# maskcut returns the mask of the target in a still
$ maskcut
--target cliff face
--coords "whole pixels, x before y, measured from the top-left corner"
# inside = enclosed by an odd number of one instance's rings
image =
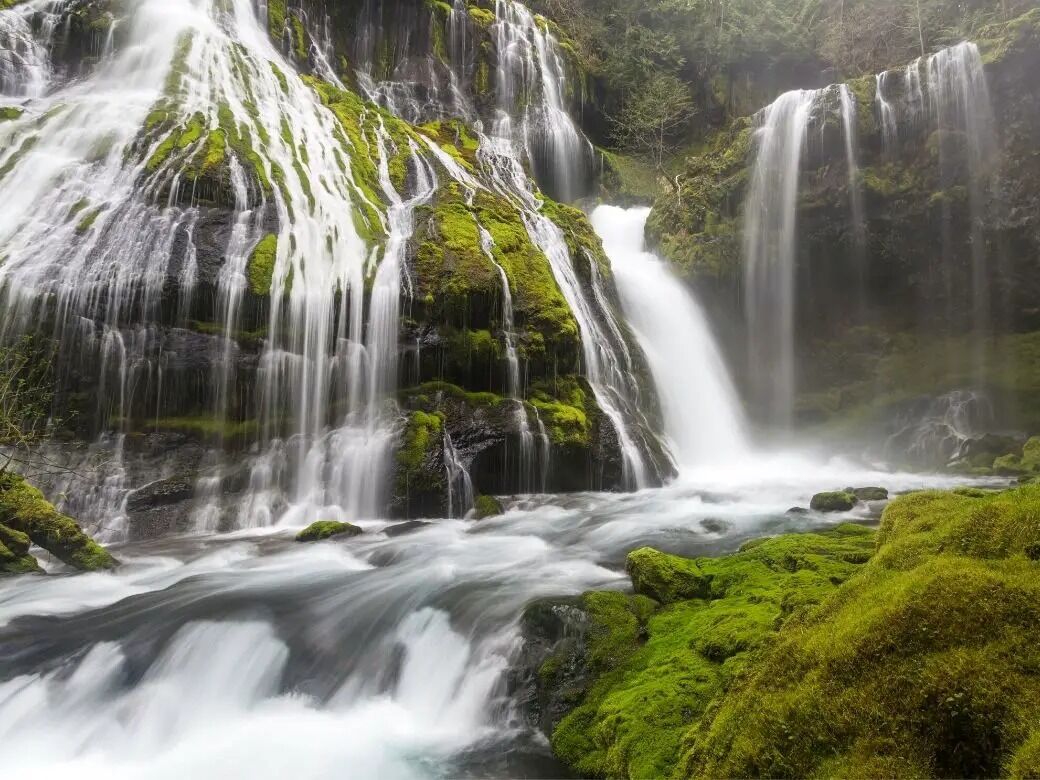
[[[644,460],[653,481],[668,471],[651,428],[654,403],[640,355],[622,324],[607,260],[583,213],[546,198],[528,172],[564,196],[587,177],[566,144],[589,148],[567,113],[580,81],[546,21],[515,5],[335,3],[265,3],[254,15],[249,3],[210,9],[212,26],[194,26],[166,8],[87,0],[4,12],[40,61],[39,72],[23,73],[0,125],[0,189],[28,183],[57,222],[45,230],[24,209],[12,212],[5,237],[4,307],[9,330],[54,338],[60,367],[57,408],[65,429],[53,450],[72,462],[108,461],[96,476],[58,477],[50,487],[68,495],[67,508],[88,523],[117,513],[130,537],[198,527],[225,528],[268,520],[298,502],[352,507],[356,513],[432,516],[466,512],[477,494],[632,487],[629,458]],[[94,111],[94,127],[84,124],[64,180],[34,174],[34,148],[72,149],[63,131]],[[616,426],[630,423],[636,446],[623,454]],[[74,91],[73,77],[89,80],[104,100]],[[123,85],[137,80],[143,88],[120,107]],[[150,32],[149,24],[168,24],[172,32]]]
[[[920,61],[906,67],[849,81],[845,89],[854,100],[851,162],[838,87],[822,91],[813,104],[798,175],[794,267],[796,348],[798,352],[798,410],[803,423],[847,414],[876,400],[896,402],[916,393],[940,394],[962,386],[988,392],[996,401],[996,424],[1035,428],[1035,383],[1021,371],[1031,333],[1040,327],[1035,302],[1040,282],[1036,176],[1040,97],[1034,78],[1040,18],[1034,10],[1013,21],[981,29],[978,42],[992,116],[953,121],[954,101],[937,117],[929,70],[943,63]],[[709,139],[701,153],[688,156],[678,189],[659,198],[648,223],[653,242],[678,266],[711,307],[738,374],[746,364],[747,211],[752,172],[762,139],[761,116],[739,119]],[[992,355],[985,378],[968,364],[980,339]]]

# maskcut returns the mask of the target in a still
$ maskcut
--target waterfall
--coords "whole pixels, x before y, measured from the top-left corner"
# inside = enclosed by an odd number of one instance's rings
[[[666,439],[680,474],[693,468],[740,462],[750,453],[742,409],[724,361],[702,309],[665,262],[644,250],[644,230],[650,209],[601,206],[592,214],[593,225],[605,244],[627,319],[648,360],[662,408]]]
[[[844,138],[853,236],[856,254],[862,255],[864,248],[866,224],[862,185],[857,156],[857,114],[856,101],[847,85],[841,84],[838,91]],[[860,277],[862,277],[863,268],[860,268]]]
[[[898,127],[895,108],[886,95],[888,76],[888,72],[876,74],[876,100],[879,125],[882,132],[883,146],[886,156],[891,157],[898,141]]]
[[[939,161],[938,192],[944,193],[963,185],[968,195],[967,236],[963,240],[948,196],[938,199],[942,213],[941,261],[934,273],[926,304],[929,320],[951,323],[963,319],[962,302],[970,309],[970,322],[975,341],[972,358],[974,378],[980,381],[986,374],[984,341],[993,324],[993,293],[990,287],[990,266],[984,231],[988,209],[993,206],[999,149],[983,62],[978,47],[970,42],[963,42],[912,62],[906,69],[878,74],[876,99],[888,150],[894,148],[900,138],[935,132]],[[962,274],[956,264],[957,250],[962,241],[970,247],[970,268]],[[894,84],[902,101],[891,99],[884,91]]]
[[[484,137],[479,154],[483,168],[489,173],[496,188],[521,209],[525,225],[534,244],[545,254],[556,281],[579,327],[585,375],[600,407],[610,420],[617,433],[623,454],[626,480],[632,487],[645,487],[651,480],[645,457],[647,442],[640,431],[648,429],[639,408],[640,392],[634,374],[633,360],[615,316],[605,304],[595,259],[588,258],[590,275],[588,292],[579,278],[562,230],[541,212],[541,203],[530,182],[510,139],[505,137]]]
[[[748,327],[749,374],[754,401],[769,423],[779,428],[789,427],[792,419],[796,377],[795,358],[795,266],[797,254],[797,205],[801,163],[809,121],[814,107],[824,90],[797,90],[785,93],[756,117],[758,128],[755,134],[756,152],[746,204],[743,246],[745,265],[745,308]]]
[[[946,189],[967,178],[970,223],[972,321],[975,334],[980,337],[987,333],[990,325],[990,302],[989,275],[983,231],[986,207],[997,149],[993,115],[981,57],[976,44],[966,42],[933,54],[927,61],[927,83],[932,112],[939,135],[940,186]],[[951,218],[948,203],[944,201],[944,254],[948,259],[952,249]],[[977,349],[976,362],[982,359],[981,346]],[[981,377],[981,366],[977,366],[977,375]],[[959,141],[962,133],[966,143]]]
[[[498,273],[502,292],[501,300],[503,339],[506,348],[507,386],[509,396],[516,404],[515,418],[520,439],[519,468],[519,485],[522,492],[544,492],[546,484],[551,453],[551,443],[538,413],[531,407],[539,428],[537,437],[531,429],[527,406],[524,402],[525,392],[521,383],[519,355],[517,345],[512,294],[509,280],[504,268],[495,260],[493,252],[494,240],[490,233],[478,223],[482,250]]]
[[[496,21],[494,28],[497,52],[496,81],[499,115],[495,123],[495,135],[512,138],[521,149],[545,189],[558,200],[569,201],[579,196],[592,158],[592,147],[573,121],[566,107],[566,85],[564,61],[557,40],[524,5],[514,0],[495,0]]]
[[[452,518],[463,517],[474,506],[474,490],[471,476],[459,456],[449,432],[445,429],[443,433],[443,446],[447,488],[447,517]]]

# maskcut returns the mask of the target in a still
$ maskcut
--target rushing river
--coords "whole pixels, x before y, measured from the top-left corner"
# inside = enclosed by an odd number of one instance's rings
[[[510,695],[507,672],[521,640],[518,626],[524,605],[541,596],[576,594],[591,588],[626,588],[622,565],[627,551],[644,544],[690,555],[712,555],[732,550],[749,537],[827,525],[832,517],[786,513],[821,487],[878,483],[896,491],[948,484],[949,479],[861,470],[847,463],[776,456],[758,458],[717,473],[701,472],[664,489],[628,494],[594,494],[524,499],[499,518],[481,521],[443,520],[402,533],[387,523],[368,523],[361,538],[306,546],[292,542],[293,528],[168,539],[113,549],[124,565],[114,573],[6,579],[0,586],[0,741],[11,747],[4,764],[11,777],[288,777],[560,776],[563,769],[554,763],[544,738],[527,728]],[[858,517],[869,523],[878,507],[863,507]]]

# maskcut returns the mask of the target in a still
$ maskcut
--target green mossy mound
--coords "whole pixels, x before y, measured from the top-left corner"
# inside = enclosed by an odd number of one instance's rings
[[[503,514],[503,508],[501,503],[495,498],[491,496],[481,495],[475,499],[474,506],[474,518],[478,520],[496,516]]]
[[[583,662],[592,665],[598,676],[585,693],[583,702],[559,723],[551,739],[556,754],[582,775],[621,777],[659,777],[672,775],[682,754],[683,737],[753,658],[756,650],[775,637],[777,629],[835,591],[837,586],[860,569],[874,549],[874,531],[858,526],[844,525],[822,533],[785,536],[748,543],[740,552],[723,558],[687,560],[645,548],[630,554],[628,566],[640,595],[588,594],[582,599],[595,627]],[[542,686],[552,688],[567,665],[552,657],[541,670]],[[669,603],[658,610],[650,593]]]
[[[0,574],[14,574],[33,573],[42,571],[34,557],[29,554],[29,548],[32,542],[27,535],[0,524]]]
[[[46,500],[41,492],[16,475],[3,473],[0,477],[0,527],[6,526],[7,536],[0,535],[0,541],[7,552],[0,550],[0,564],[6,572],[12,564],[10,555],[23,561],[22,565],[27,566],[28,547],[25,543],[25,538],[46,550],[67,565],[83,571],[94,571],[112,569],[118,564],[108,551],[85,534],[73,519],[60,513]]]
[[[788,624],[745,676],[696,728],[687,733],[679,773],[691,776],[929,776],[952,777],[1035,776],[1040,738],[1040,567],[1040,486],[993,494],[921,493],[899,498],[886,509],[878,537],[878,552],[860,573],[802,621]]]
[[[851,510],[856,504],[858,500],[855,494],[852,490],[847,490],[843,491],[824,492],[813,495],[810,504],[810,508],[815,511],[824,512],[838,512]]]
[[[341,536],[347,538],[357,536],[363,533],[362,529],[349,523],[334,521],[316,521],[298,533],[294,540],[298,542],[315,542]]]

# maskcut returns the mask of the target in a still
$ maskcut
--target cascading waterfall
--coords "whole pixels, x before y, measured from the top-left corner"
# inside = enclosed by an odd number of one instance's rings
[[[666,440],[681,475],[699,468],[738,463],[747,458],[750,450],[741,406],[724,361],[712,335],[705,314],[665,262],[644,250],[645,224],[651,210],[645,208],[624,209],[600,205],[592,215],[592,221],[610,259],[626,316],[649,363],[662,407]]]
[[[497,47],[496,84],[500,114],[495,124],[494,135],[511,138],[519,145],[544,186],[559,200],[570,201],[580,195],[580,187],[592,156],[591,145],[574,123],[566,107],[565,97],[566,83],[564,62],[557,42],[544,25],[539,25],[531,11],[515,0],[495,0],[496,21],[494,29]]]
[[[857,156],[857,137],[856,126],[858,118],[855,98],[847,85],[841,84],[838,89],[845,147],[853,237],[856,254],[862,255],[864,248],[866,224],[862,185]],[[863,270],[860,267],[860,276],[862,282]],[[857,260],[862,261],[860,256]]]
[[[749,376],[755,403],[764,413],[767,421],[778,428],[787,428],[791,424],[795,390],[795,267],[797,251],[797,204],[802,155],[805,147],[807,130],[814,106],[825,90],[796,90],[784,94],[757,116],[758,128],[754,136],[757,147],[745,209],[744,243],[745,273],[745,307],[748,329]]]
[[[372,257],[354,222],[355,203],[366,199],[351,176],[350,154],[371,152],[347,148],[334,118],[269,41],[248,0],[199,8],[185,0],[174,3],[145,2],[133,14],[126,51],[102,63],[96,75],[39,102],[48,110],[44,122],[14,121],[0,129],[3,138],[0,234],[8,256],[1,272],[7,335],[26,331],[53,297],[62,349],[88,363],[99,353],[102,379],[98,393],[100,408],[124,426],[137,414],[143,398],[162,397],[159,333],[146,325],[127,331],[121,323],[156,321],[163,283],[175,271],[181,282],[181,308],[189,307],[195,274],[192,228],[199,213],[193,202],[181,206],[183,156],[162,160],[163,142],[190,155],[219,129],[264,139],[261,176],[278,184],[265,193],[252,191],[234,159],[230,162],[235,221],[217,287],[224,339],[216,365],[214,414],[218,423],[228,418],[228,391],[235,381],[233,361],[247,255],[262,235],[257,218],[268,208],[277,213],[269,335],[261,360],[258,396],[261,451],[236,520],[241,527],[270,524],[282,514],[279,496],[288,494],[290,522],[325,516],[372,516],[378,511],[382,477],[398,418],[383,402],[396,386],[396,358],[402,266],[414,209],[436,189],[432,170],[413,146],[410,159],[417,178],[416,194],[404,202],[389,182],[385,133],[379,139],[380,180],[390,209],[376,231],[387,235],[380,258]],[[163,103],[199,128],[176,144],[156,140],[144,156],[134,152],[148,113]],[[377,259],[367,314],[364,279]],[[57,227],[38,214],[69,214]],[[153,205],[160,193],[169,191],[166,207]]]
[[[524,401],[525,393],[521,381],[520,364],[515,326],[513,301],[509,279],[504,268],[495,260],[493,252],[494,240],[490,233],[478,224],[482,249],[485,255],[496,269],[500,282],[502,294],[501,300],[503,336],[506,350],[507,386],[509,396],[516,405],[515,417],[520,439],[519,468],[519,483],[523,492],[544,492],[550,463],[551,443],[537,410],[532,409],[538,428],[537,435],[532,431],[527,407]]]
[[[942,253],[929,290],[929,298],[945,300],[945,310],[936,312],[934,303],[927,307],[930,319],[951,322],[961,318],[958,301],[964,290],[968,291],[974,347],[972,358],[975,380],[981,380],[985,373],[985,341],[993,321],[993,292],[990,287],[990,260],[984,233],[988,209],[994,204],[996,167],[999,156],[994,119],[981,56],[976,44],[966,41],[909,64],[905,70],[878,74],[876,100],[879,115],[885,119],[883,126],[886,147],[894,155],[901,138],[935,130],[939,161],[938,188],[943,192],[965,185],[968,197],[968,241],[971,257],[969,274],[961,278],[955,267],[955,227],[950,198],[941,198],[942,220]]]
[[[0,104],[16,99],[31,99],[41,97],[51,80],[51,66],[49,53],[58,20],[70,0],[32,0],[6,12],[0,11]],[[37,35],[32,28],[34,19],[39,19],[41,30]]]
[[[795,269],[799,249],[797,215],[802,162],[807,148],[809,126],[822,120],[836,92],[843,132],[851,215],[850,222],[858,255],[863,256],[866,218],[857,150],[857,105],[851,90],[844,84],[819,90],[797,90],[782,95],[757,116],[756,150],[745,209],[744,241],[746,318],[748,327],[749,379],[753,400],[768,422],[779,428],[790,427],[796,386],[795,335]],[[940,199],[944,226],[944,248],[930,295],[947,303],[941,321],[952,322],[958,317],[953,307],[962,288],[970,288],[972,332],[975,336],[974,376],[984,376],[985,336],[991,326],[993,293],[989,288],[989,263],[984,234],[985,213],[990,203],[997,150],[993,116],[978,46],[966,42],[913,62],[905,70],[882,73],[876,77],[875,106],[887,158],[896,159],[902,138],[920,135],[928,126],[938,130],[939,186],[943,191],[966,184],[969,204],[971,267],[969,277],[958,280],[953,257],[953,221],[950,198]],[[860,266],[856,270],[862,284],[866,269]]]

